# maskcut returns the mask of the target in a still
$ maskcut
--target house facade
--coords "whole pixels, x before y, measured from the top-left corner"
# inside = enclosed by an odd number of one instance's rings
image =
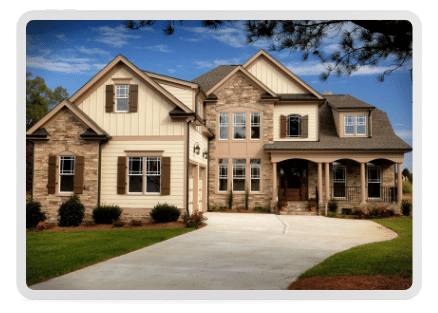
[[[185,212],[205,211],[214,206],[227,206],[229,194],[233,191],[234,207],[244,207],[247,194],[250,207],[266,207],[275,213],[281,206],[292,212],[309,201],[317,201],[320,213],[324,212],[330,199],[339,200],[339,210],[375,203],[381,203],[399,210],[402,194],[401,166],[405,153],[411,151],[411,147],[394,134],[386,113],[349,95],[320,95],[262,49],[244,64],[219,66],[190,82],[141,70],[120,54],[69,99],[61,103],[27,132],[27,140],[33,143],[34,155],[33,198],[41,202],[45,211],[54,219],[60,204],[73,194],[79,194],[88,214],[99,204],[116,204],[123,208],[123,218],[145,218],[157,203],[168,203],[176,206]]]

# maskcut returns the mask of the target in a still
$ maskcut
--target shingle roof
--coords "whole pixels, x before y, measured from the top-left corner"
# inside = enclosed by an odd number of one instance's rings
[[[312,94],[278,94],[280,100],[319,100],[317,99],[319,98]]]
[[[326,95],[322,96],[325,97],[328,102],[333,106],[338,109],[356,109],[363,108],[367,109],[372,108],[370,109],[375,108],[375,107],[356,98],[350,95],[346,94],[341,94],[337,95]]]
[[[319,110],[320,130],[320,141],[277,141],[272,144],[265,144],[265,150],[288,150],[292,149],[297,150],[401,150],[410,151],[413,149],[395,134],[388,118],[385,112],[378,109],[372,110],[372,137],[341,138],[337,134],[333,116],[331,108],[328,104],[324,104]]]
[[[205,92],[206,92],[216,85],[219,82],[227,75],[237,67],[239,65],[219,65],[219,66],[204,74],[192,80],[191,82],[196,83],[198,83],[204,91]]]

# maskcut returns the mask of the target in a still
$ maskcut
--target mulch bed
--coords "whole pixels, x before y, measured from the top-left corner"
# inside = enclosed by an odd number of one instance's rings
[[[73,231],[96,230],[108,230],[113,229],[111,230],[124,229],[145,229],[168,228],[187,228],[183,222],[177,221],[178,222],[162,223],[146,223],[141,226],[131,226],[128,222],[122,227],[114,227],[110,224],[100,224],[86,225],[82,225],[75,227],[62,227],[55,225],[51,224],[47,224],[48,229],[40,230],[36,230],[36,228],[28,229],[25,231],[30,232],[39,232],[62,231]],[[201,225],[200,228],[206,225],[204,222],[204,225]]]
[[[404,290],[409,289],[412,285],[412,278],[403,278],[398,276],[386,275],[375,275],[373,276],[340,276],[326,277],[318,276],[301,279],[291,284],[288,288],[288,290]]]
[[[251,210],[243,210],[235,209],[231,210],[227,209],[228,210],[224,210],[210,211],[208,212],[229,213],[246,213],[263,214],[270,214],[270,212],[262,212]]]

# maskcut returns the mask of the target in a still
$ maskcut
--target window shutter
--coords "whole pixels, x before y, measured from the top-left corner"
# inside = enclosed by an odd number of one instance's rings
[[[280,138],[286,138],[287,136],[287,120],[286,116],[282,115],[280,117]]]
[[[162,157],[161,160],[161,166],[162,164],[161,173],[161,195],[170,195],[170,176],[171,178],[170,164],[171,158],[169,157]]]
[[[81,194],[83,193],[84,185],[84,156],[75,156],[75,165],[74,188],[74,194]]]
[[[118,166],[117,185],[117,194],[125,194],[126,192],[126,163],[127,158],[123,156],[119,157],[118,158]]]
[[[134,84],[131,84],[129,87],[129,112],[137,112],[138,100],[138,85]]]
[[[304,138],[308,138],[308,115],[306,115],[301,117],[301,137]]]
[[[57,169],[56,171],[57,164],[57,157],[55,156],[49,156],[48,178],[48,194],[55,194],[56,178]]]
[[[112,113],[114,110],[114,85],[106,85],[106,105],[105,105],[107,114],[108,113]]]

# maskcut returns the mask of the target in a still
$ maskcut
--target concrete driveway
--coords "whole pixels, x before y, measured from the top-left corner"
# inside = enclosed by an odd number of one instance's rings
[[[205,213],[208,218],[208,226],[203,228],[95,265],[31,286],[35,290],[277,290],[286,289],[300,274],[334,254],[352,247],[373,242],[389,240],[398,237],[396,233],[376,223],[366,220],[349,220],[328,218],[320,216],[295,216],[263,214],[213,213]]]

